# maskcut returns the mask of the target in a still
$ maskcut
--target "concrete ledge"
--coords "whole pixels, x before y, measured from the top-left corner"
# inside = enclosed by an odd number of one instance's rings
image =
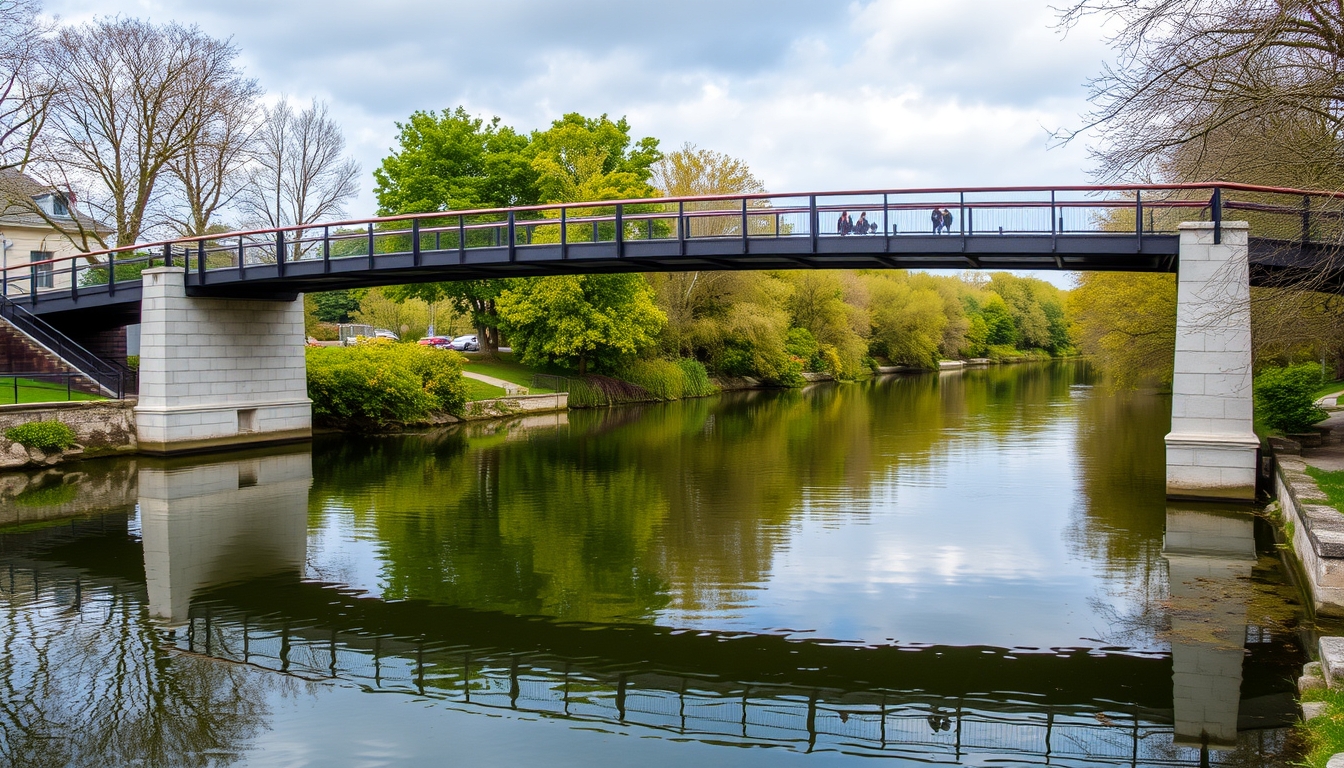
[[[1291,544],[1305,575],[1309,592],[1317,614],[1344,618],[1344,514],[1325,503],[1327,499],[1310,476],[1305,473],[1305,464],[1299,457],[1279,455],[1275,463],[1275,494],[1292,535]]]
[[[476,401],[468,403],[462,419],[469,421],[504,418],[516,415],[541,413],[568,410],[568,393],[562,392],[550,394],[519,395],[489,400]]]
[[[177,455],[187,453],[200,453],[233,448],[258,446],[305,441],[312,438],[312,428],[297,428],[291,430],[273,431],[262,433],[238,433],[233,435],[187,440],[173,440],[169,442],[154,442],[141,439],[139,443],[139,451],[145,454],[159,456]]]
[[[1320,655],[1322,672],[1327,686],[1331,688],[1340,687],[1344,682],[1344,637],[1327,637],[1320,637],[1318,646]]]

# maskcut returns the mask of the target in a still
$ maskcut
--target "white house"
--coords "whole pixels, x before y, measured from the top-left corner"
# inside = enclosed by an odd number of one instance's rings
[[[2,170],[0,174],[0,270],[7,295],[27,294],[30,290],[69,289],[71,279],[69,262],[51,264],[50,260],[78,254],[83,250],[52,223],[68,224],[65,229],[72,232],[81,227],[104,236],[112,233],[110,228],[72,211],[70,198],[67,194],[40,184],[30,177],[13,170]],[[87,267],[87,263],[80,261],[80,269]]]

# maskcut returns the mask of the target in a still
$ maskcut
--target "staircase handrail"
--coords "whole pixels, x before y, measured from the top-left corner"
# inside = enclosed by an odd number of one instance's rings
[[[52,325],[6,297],[0,295],[0,315],[20,330],[45,347],[67,365],[89,378],[120,400],[128,394],[129,385],[137,379],[136,374],[126,366],[101,358],[75,342]]]

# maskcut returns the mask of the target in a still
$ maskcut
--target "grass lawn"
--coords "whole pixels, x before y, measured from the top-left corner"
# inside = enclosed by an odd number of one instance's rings
[[[1302,696],[1302,701],[1325,701],[1328,707],[1325,713],[1309,721],[1298,726],[1305,739],[1308,750],[1304,764],[1316,768],[1323,768],[1331,756],[1338,752],[1344,751],[1344,690],[1315,689],[1306,691]]]
[[[473,401],[494,399],[504,397],[506,393],[503,389],[480,381],[464,377],[467,389],[467,401]]]
[[[1344,510],[1344,471],[1325,471],[1307,465],[1305,472],[1314,479],[1321,491],[1325,493],[1331,505],[1340,510]]]
[[[1313,399],[1318,399],[1326,395],[1341,391],[1344,391],[1344,380],[1336,380],[1321,385],[1313,394]]]
[[[532,387],[532,374],[539,372],[516,361],[513,353],[501,353],[497,360],[487,361],[480,360],[476,353],[467,353],[467,370],[505,380],[528,388],[531,394],[547,394],[554,391],[550,389]]]
[[[100,400],[105,398],[71,389],[68,396],[64,382],[58,383],[32,380],[23,378],[18,378],[17,401],[15,397],[15,381],[12,377],[0,378],[0,404],[30,403],[63,402],[69,400]]]

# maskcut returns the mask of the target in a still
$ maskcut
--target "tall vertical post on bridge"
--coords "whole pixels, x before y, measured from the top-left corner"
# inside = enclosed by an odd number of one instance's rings
[[[187,297],[183,269],[155,268],[143,271],[139,400],[135,409],[138,444],[142,451],[161,454],[302,439],[311,437],[311,402],[307,396],[302,299],[280,300]]]
[[[1222,221],[1220,238],[1214,222],[1187,222],[1180,225],[1178,288],[1171,433],[1166,436],[1166,485],[1168,497],[1217,500],[1252,501],[1255,495],[1256,465],[1259,442],[1253,429],[1248,239],[1248,223]]]

